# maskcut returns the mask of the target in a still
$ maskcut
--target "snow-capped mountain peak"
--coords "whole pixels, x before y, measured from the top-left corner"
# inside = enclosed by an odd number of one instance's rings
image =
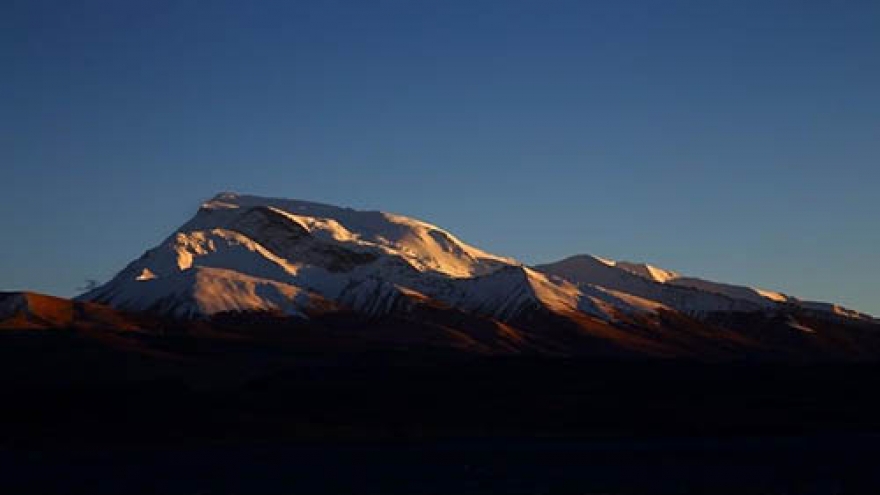
[[[587,255],[573,256],[557,262],[529,268],[511,258],[495,255],[467,244],[449,232],[424,221],[380,211],[363,211],[306,201],[221,193],[201,205],[194,217],[158,245],[127,266],[108,283],[81,296],[83,300],[99,301],[126,310],[149,310],[185,317],[195,317],[231,311],[270,311],[303,317],[332,308],[350,310],[373,316],[384,314],[418,301],[430,301],[485,317],[508,320],[539,308],[557,314],[579,313],[611,321],[621,314],[656,314],[662,311],[678,311],[692,316],[718,312],[747,312],[766,311],[792,305],[841,317],[859,315],[832,305],[808,304],[779,293],[688,277],[649,264],[618,261]]]
[[[265,212],[272,212],[295,223],[310,235],[321,240],[341,243],[352,249],[366,251],[381,251],[404,257],[419,271],[434,271],[454,277],[467,277],[491,272],[500,265],[515,264],[515,260],[491,254],[465,243],[447,231],[426,222],[397,214],[375,211],[362,211],[307,201],[269,198],[231,193],[221,193],[202,205],[198,215],[181,230],[203,230],[225,224],[247,212],[261,209]]]
[[[398,294],[397,286],[442,295],[450,281],[489,274],[502,267],[517,265],[514,260],[490,254],[461,241],[450,233],[428,223],[399,215],[373,211],[362,211],[310,202],[223,193],[202,204],[195,216],[159,245],[133,262],[108,283],[82,296],[132,310],[173,308],[176,315],[193,315],[245,310],[281,310],[290,314],[305,313],[310,300],[324,298],[360,305],[351,309],[376,308],[376,304],[368,299],[388,292]],[[297,301],[303,311],[296,310],[292,301]],[[355,292],[371,290],[368,297]]]

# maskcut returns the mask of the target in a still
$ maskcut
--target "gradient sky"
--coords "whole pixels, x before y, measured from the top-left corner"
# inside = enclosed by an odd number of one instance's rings
[[[105,280],[189,218],[204,199],[225,190],[304,199],[407,214],[438,224],[481,248],[537,264],[580,252],[652,263],[692,275],[774,289],[802,297],[839,302],[878,315],[880,309],[880,2],[757,2],[415,1],[173,2],[5,0],[0,7],[0,289],[29,289],[70,297],[88,279]]]

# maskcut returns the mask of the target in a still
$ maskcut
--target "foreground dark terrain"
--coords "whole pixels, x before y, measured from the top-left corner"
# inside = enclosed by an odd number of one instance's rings
[[[44,296],[10,294],[0,329],[0,493],[439,493],[528,493],[697,494],[880,493],[880,402],[875,398],[880,380],[875,326],[831,326],[818,333],[796,333],[781,342],[767,337],[781,335],[779,323],[761,315],[729,315],[715,327],[695,327],[700,342],[719,341],[719,347],[694,347],[693,353],[673,358],[653,357],[588,338],[593,330],[626,336],[637,330],[589,325],[575,328],[532,321],[534,330],[557,346],[587,352],[570,355],[522,346],[493,351],[490,345],[459,345],[458,327],[490,343],[502,326],[463,314],[427,310],[373,320],[338,313],[307,321],[253,313],[185,321]],[[726,325],[734,325],[740,334],[781,352],[746,352],[725,342]],[[667,322],[688,336],[688,319]]]
[[[71,331],[5,331],[0,335],[0,362],[3,400],[0,457],[0,490],[4,493],[823,493],[877,493],[880,489],[880,401],[876,400],[880,371],[876,364],[701,363],[681,360],[609,360],[526,357],[478,357],[431,350],[297,353],[296,347],[188,336],[168,337],[133,351]]]

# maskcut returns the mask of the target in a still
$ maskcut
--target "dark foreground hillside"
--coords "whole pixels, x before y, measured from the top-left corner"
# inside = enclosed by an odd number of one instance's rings
[[[223,349],[179,341],[171,353],[129,353],[96,345],[65,332],[9,333],[2,335],[0,364],[3,404],[0,431],[0,493],[876,493],[880,492],[880,405],[880,367],[872,364],[705,364],[681,361],[607,361],[539,358],[464,357],[427,351],[269,356],[267,349],[225,343]],[[202,358],[193,361],[178,352],[185,347]]]

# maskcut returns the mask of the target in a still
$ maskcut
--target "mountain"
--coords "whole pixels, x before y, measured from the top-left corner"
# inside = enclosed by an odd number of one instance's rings
[[[430,342],[444,346],[545,353],[630,353],[670,356],[735,356],[742,353],[819,352],[831,346],[835,353],[853,351],[825,338],[852,334],[877,323],[872,317],[831,304],[807,302],[779,293],[697,279],[645,264],[613,261],[583,254],[532,268],[508,257],[492,254],[465,243],[449,232],[426,222],[391,213],[362,211],[311,202],[222,193],[204,203],[190,221],[129,265],[107,283],[78,297],[79,301],[103,304],[123,311],[147,313],[176,319],[213,321],[229,317],[241,322],[260,314],[319,325],[333,318],[355,319],[365,335],[381,335],[386,342]],[[753,334],[756,327],[766,328],[758,335]]]
[[[77,302],[61,298],[29,292],[0,292],[0,330],[12,329],[23,330],[40,330],[80,328],[87,329],[138,330],[142,328],[137,319],[121,313],[103,305],[84,302]]]
[[[455,292],[448,286],[451,281],[492,273],[499,267],[514,265],[514,261],[489,254],[465,244],[447,232],[424,222],[380,212],[365,212],[308,202],[262,198],[224,193],[203,204],[195,216],[167,239],[132,263],[107,284],[84,295],[81,299],[104,302],[125,309],[154,311],[188,317],[244,310],[273,310],[304,317],[317,310],[338,304],[367,313],[383,312],[397,299],[420,289],[435,292]]]
[[[741,312],[783,310],[797,310],[803,312],[813,312],[825,317],[839,317],[865,321],[874,321],[873,317],[834,304],[806,301],[780,293],[757,288],[721,283],[683,275],[647,264],[615,261],[590,255],[577,255],[555,262],[534,267],[539,271],[568,280],[582,286],[598,286],[657,301],[679,311],[695,314],[730,311]]]
[[[187,318],[239,311],[271,311],[305,319],[326,311],[347,310],[375,316],[389,313],[399,305],[429,299],[463,310],[507,320],[536,305],[556,311],[595,311],[593,302],[569,282],[550,282],[546,276],[509,258],[492,255],[462,242],[447,231],[421,221],[382,212],[365,212],[308,202],[262,198],[224,193],[203,204],[194,218],[160,244],[129,265],[106,284],[82,296],[81,300],[100,302],[125,310],[154,312]]]

